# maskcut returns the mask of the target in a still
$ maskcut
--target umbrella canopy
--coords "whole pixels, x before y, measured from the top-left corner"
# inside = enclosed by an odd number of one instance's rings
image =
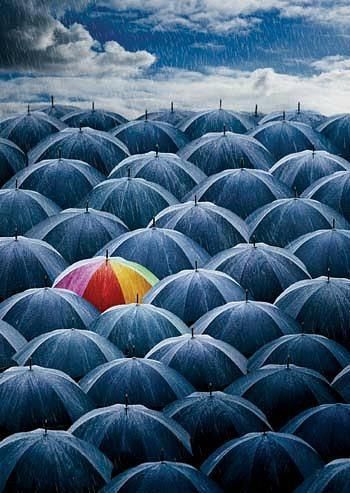
[[[325,122],[327,118],[323,115],[316,111],[300,109],[302,108],[299,102],[296,110],[282,111],[278,111],[270,113],[263,117],[259,122],[260,125],[275,121],[283,121],[283,120],[302,123],[309,125],[311,127],[315,128]]]
[[[96,109],[93,102],[90,110],[79,109],[73,112],[69,113],[62,118],[63,122],[70,127],[90,127],[90,128],[102,131],[108,131],[117,126],[125,123],[128,121],[122,116],[117,113],[100,109]]]
[[[27,342],[25,338],[14,328],[9,324],[0,319],[0,368],[3,369],[10,367],[14,365],[14,361],[12,358],[16,352],[20,350]]]
[[[11,141],[6,139],[0,138],[0,187],[9,179],[18,172],[23,169],[26,165],[26,159],[25,155],[22,150]]]
[[[72,265],[63,271],[61,275],[57,277],[54,283],[54,287],[62,288],[71,290],[91,303],[102,312],[111,306],[134,302],[139,295],[141,301],[143,297],[157,281],[156,277],[144,267],[138,264],[126,260],[120,257],[99,257],[83,260]]]
[[[294,493],[347,493],[349,487],[350,477],[350,459],[338,459],[327,464],[321,469],[320,469],[310,476]]]
[[[129,155],[127,147],[120,141],[108,133],[86,127],[82,128],[67,128],[60,132],[43,140],[28,155],[31,164],[44,160],[52,159],[56,159],[60,151],[63,158],[84,161],[106,175],[121,161]]]
[[[248,300],[244,301],[231,302],[210,311],[201,317],[193,326],[195,334],[207,334],[226,342],[234,347],[247,357],[251,356],[258,349],[265,344],[285,334],[292,334],[300,332],[301,328],[297,322],[274,305],[267,303]]]
[[[340,394],[346,403],[350,403],[350,365],[349,365],[340,372],[333,381],[332,384],[333,388]]]
[[[209,457],[202,467],[202,471],[221,485],[226,492],[237,491],[241,493],[286,493],[292,493],[295,487],[311,474],[322,466],[322,461],[314,449],[300,438],[285,433],[261,432],[259,433],[251,433],[241,438],[234,439],[221,447]]]
[[[344,345],[345,347],[350,348],[349,328],[350,324],[350,279],[345,279],[322,277],[310,280],[300,281],[291,286],[279,296],[275,303],[281,309],[295,319],[302,323],[305,331],[312,333],[317,333],[335,340]]]
[[[244,243],[219,253],[207,264],[206,268],[224,272],[233,278],[243,287],[249,291],[256,300],[263,301],[272,302],[288,287],[297,281],[310,278],[305,266],[299,259],[284,249],[260,243],[256,244]]]
[[[224,208],[228,209],[239,216],[244,219],[250,214],[260,207],[278,199],[286,198],[292,196],[291,190],[281,182],[269,173],[262,170],[258,170],[243,168],[235,170],[226,170],[211,176],[193,189],[185,198],[185,200],[194,200],[195,196],[199,200],[211,202]]]
[[[194,389],[190,383],[179,373],[160,362],[147,359],[139,359],[134,357],[132,358],[118,359],[108,363],[104,364],[93,370],[79,382],[81,387],[95,403],[99,407],[125,402],[125,394],[127,394],[129,404],[141,404],[152,409],[161,409],[166,405],[174,401],[192,393]]]
[[[251,372],[232,383],[225,391],[230,394],[244,397],[260,408],[266,415],[272,426],[277,429],[284,425],[293,417],[302,411],[311,407],[327,403],[335,403],[340,400],[340,396],[330,385],[327,380],[316,371],[292,365],[288,361],[286,365],[267,365]]]
[[[110,256],[119,256],[142,265],[148,269],[160,279],[185,269],[195,268],[195,262],[202,268],[210,259],[209,254],[200,246],[190,238],[175,230],[152,227],[133,231],[110,241],[107,245],[104,246],[104,250],[108,249]],[[98,255],[103,255],[103,248],[97,254]]]
[[[124,160],[115,167],[110,173],[109,178],[119,178],[128,176],[128,174],[136,178],[142,178],[146,180],[157,184],[163,187],[175,196],[179,201],[197,185],[207,177],[201,170],[191,163],[181,158],[175,154],[167,153],[160,153],[156,150],[143,154],[134,155]]]
[[[59,104],[56,104],[54,96],[51,96],[50,101],[51,104],[37,108],[37,110],[47,114],[48,115],[55,118],[60,119],[66,115],[70,113],[78,110],[79,108],[75,106]]]
[[[123,357],[122,352],[113,344],[103,337],[91,331],[71,328],[73,329],[59,329],[40,335],[21,347],[14,357],[14,360],[21,366],[29,364],[30,360],[33,364],[48,368],[56,369],[64,372],[74,379],[80,379],[93,369],[102,364],[115,359]]]
[[[319,132],[325,137],[336,147],[340,154],[342,156],[346,159],[350,159],[350,114],[341,114],[329,118],[318,128]]]
[[[52,216],[39,224],[27,232],[27,237],[43,240],[51,245],[71,264],[80,260],[92,257],[101,248],[111,240],[127,232],[128,230],[124,223],[117,217],[109,213],[91,209],[87,205],[85,209],[68,209],[59,214]],[[1,190],[0,192],[0,207],[1,205]]]
[[[72,493],[96,493],[110,480],[112,469],[112,464],[103,454],[94,447],[64,431],[38,429],[34,431],[15,434],[0,443],[0,465],[2,472],[0,482],[0,492],[12,493],[28,491],[39,493]]]
[[[146,356],[146,358],[159,361],[176,370],[180,373],[198,390],[204,391],[211,387],[214,390],[222,389],[247,372],[247,362],[245,357],[234,348],[228,344],[224,342],[207,335],[195,335],[192,333],[163,340],[154,347]]]
[[[69,431],[75,436],[99,448],[112,462],[114,466],[114,473],[120,472],[141,463],[158,459],[162,457],[169,460],[188,461],[192,454],[189,435],[177,422],[158,411],[152,411],[141,405],[129,405],[127,400],[125,404],[118,404],[89,412],[73,424]]]
[[[175,108],[173,103],[171,101],[170,110],[164,109],[152,112],[147,114],[147,118],[150,120],[154,120],[162,122],[168,123],[174,126],[179,126],[186,119],[194,115],[194,112],[189,110],[179,109]],[[144,113],[136,119],[138,120],[145,120],[145,113]]]
[[[247,227],[243,220],[233,213],[227,210],[209,202],[197,202],[197,200],[175,205],[161,211],[155,219],[155,224],[161,228],[174,229],[181,232],[195,241],[207,251],[211,256],[234,245],[248,240],[248,232]]]
[[[240,168],[249,168],[267,170],[274,164],[274,158],[266,148],[255,139],[249,136],[237,134],[225,131],[224,133],[210,133],[190,143],[180,150],[179,154],[182,158],[191,162],[201,169],[205,174],[210,175],[229,169]]]
[[[142,357],[157,344],[161,341],[167,338],[182,335],[188,332],[187,326],[177,316],[170,312],[161,308],[149,304],[131,303],[126,305],[122,305],[110,308],[100,315],[97,319],[93,321],[89,328],[104,337],[107,338],[123,351],[127,355]]]
[[[328,206],[317,201],[307,198],[290,198],[277,200],[253,212],[247,219],[247,223],[251,234],[257,241],[283,247],[305,234],[320,229],[327,229],[331,228],[335,220],[338,228],[350,229],[349,223],[336,211]]]
[[[12,296],[0,304],[0,318],[13,326],[28,340],[30,340],[39,335],[60,328],[70,328],[73,326],[82,329],[86,328],[98,317],[99,313],[93,306],[81,297],[70,291],[62,289],[52,288],[37,288],[35,289],[30,289]]]
[[[235,281],[226,274],[206,269],[195,269],[193,270],[185,270],[165,278],[156,284],[146,295],[144,301],[168,310],[174,313],[178,316],[186,323],[190,325],[211,309],[224,304],[230,301],[237,301],[245,298],[245,293],[242,287]]]
[[[161,211],[171,205],[177,204],[177,199],[170,193],[158,184],[147,181],[141,178],[128,178],[123,178],[106,180],[95,187],[88,196],[88,200],[91,207],[111,213],[122,219],[127,226],[131,229],[135,229],[145,227],[152,218]]]
[[[14,238],[10,237],[6,237],[0,238],[0,302],[14,294],[30,288],[43,287],[51,284],[54,280],[68,265],[61,255],[53,248],[45,242],[28,238],[15,236]]]

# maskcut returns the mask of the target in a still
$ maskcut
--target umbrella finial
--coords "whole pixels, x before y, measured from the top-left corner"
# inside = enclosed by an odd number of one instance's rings
[[[131,170],[130,166],[128,166],[127,171],[127,177],[129,181],[131,178]]]
[[[219,106],[220,111],[222,108],[222,99],[220,99]]]
[[[137,293],[136,296],[136,305],[139,305],[139,293]]]
[[[257,117],[258,117],[258,104],[255,105],[255,109],[254,116]]]
[[[106,262],[108,262],[109,258],[109,253],[108,249],[106,249],[105,258]]]
[[[55,96],[51,95],[51,108],[54,108],[55,104],[54,103],[54,97]]]
[[[194,328],[192,324],[191,329],[191,338],[194,339]]]
[[[328,267],[327,270],[327,281],[329,284],[330,280],[330,270],[331,272],[330,267]]]
[[[172,100],[171,105],[171,113],[174,113],[174,104]]]
[[[125,395],[125,414],[129,413],[128,412],[129,400],[127,392]]]
[[[226,124],[224,124],[223,127],[223,135],[226,136]]]
[[[337,219],[333,218],[332,223],[332,229],[334,230],[336,227],[336,220]]]
[[[153,215],[152,222],[152,228],[155,228],[156,226],[156,221],[154,216]]]
[[[198,262],[199,261],[195,260],[195,271],[198,272]]]
[[[95,103],[93,100],[92,105],[92,112],[96,111],[95,110]]]
[[[156,144],[155,148],[156,156],[157,157],[159,157],[159,144]]]
[[[44,421],[44,435],[47,436],[48,432],[48,422],[46,418]]]
[[[282,115],[282,120],[285,121],[286,119],[286,112],[284,109]]]
[[[18,190],[18,178],[16,178],[15,183],[15,189]]]
[[[148,111],[146,108],[145,113],[145,121],[149,120],[148,119]]]
[[[245,302],[248,303],[249,299],[249,293],[248,289],[245,289]]]
[[[82,127],[83,129],[82,124],[80,121],[79,126],[79,132],[82,133]]]
[[[254,234],[252,237],[253,245],[253,247],[256,248],[256,237]]]
[[[287,364],[286,362],[287,369],[290,369],[291,359],[290,353],[289,355],[288,353],[287,360]]]
[[[32,357],[30,357],[29,360],[29,370],[32,371]]]
[[[197,195],[195,195],[194,198],[195,206],[197,206]]]
[[[163,463],[165,462],[165,452],[163,447],[160,451],[160,462]]]
[[[58,160],[61,161],[62,159],[62,149],[60,146],[58,149]]]
[[[16,225],[15,227],[14,238],[16,242],[18,239],[18,228]]]
[[[87,200],[85,208],[85,212],[88,213],[89,211],[89,203]]]
[[[209,396],[212,397],[213,395],[213,390],[212,392],[213,386],[212,382],[209,382],[208,387],[209,392]]]
[[[294,186],[294,198],[298,198],[298,193],[297,188],[298,187]]]
[[[240,160],[240,167],[242,170],[245,166],[245,162],[244,157],[241,157]]]
[[[300,114],[301,112],[301,104],[302,103],[298,102],[297,113]]]
[[[312,157],[316,156],[315,155],[315,147],[316,146],[312,145]]]
[[[30,104],[28,104],[27,107],[27,115],[30,115],[31,111]]]

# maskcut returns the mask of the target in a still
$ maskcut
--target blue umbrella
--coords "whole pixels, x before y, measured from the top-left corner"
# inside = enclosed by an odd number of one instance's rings
[[[99,448],[112,462],[114,466],[114,474],[141,463],[158,459],[162,456],[166,459],[171,460],[188,461],[191,457],[192,453],[189,435],[177,422],[157,411],[152,411],[141,405],[129,405],[126,396],[126,403],[98,409],[88,413],[73,424],[69,431],[75,436]]]
[[[350,143],[349,139],[350,135],[350,114],[342,114],[333,116],[326,120],[318,129],[321,134],[325,137],[337,148],[340,155],[346,159],[350,159]]]
[[[267,432],[261,433],[251,433],[243,437],[228,442],[212,454],[202,466],[202,471],[211,478],[218,482],[225,492],[256,493],[292,493],[295,487],[311,474],[322,466],[322,461],[314,449],[301,439],[290,434]]]
[[[125,222],[130,229],[135,229],[145,227],[150,220],[163,209],[178,202],[176,198],[162,187],[156,184],[140,178],[128,178],[123,178],[106,180],[95,187],[88,196],[88,200],[91,207],[114,214]]]
[[[115,138],[109,133],[96,130],[87,127],[79,129],[71,128],[67,128],[60,132],[43,140],[29,153],[28,157],[31,164],[44,160],[52,159],[56,159],[60,152],[63,158],[73,160],[78,160],[83,161],[91,165],[101,172],[106,175],[121,161],[129,155],[128,149],[122,142]]]
[[[341,395],[345,402],[350,404],[350,365],[346,367],[336,376],[332,383],[333,388]]]
[[[128,121],[125,118],[117,113],[100,109],[95,109],[95,105],[93,102],[91,110],[78,109],[75,111],[69,113],[62,118],[63,122],[70,127],[74,127],[79,128],[80,126],[85,127],[89,127],[93,129],[104,131],[108,131],[117,126],[125,123]]]
[[[110,241],[107,245],[96,254],[101,256],[107,248],[110,256],[119,256],[142,265],[152,272],[156,277],[160,279],[185,269],[195,268],[195,261],[202,268],[210,259],[209,254],[192,239],[175,230],[152,227],[152,228],[139,229],[123,235]]]
[[[12,358],[16,352],[20,350],[27,342],[25,338],[15,329],[11,325],[7,323],[0,319],[0,368],[3,369],[14,366],[14,361]]]
[[[112,404],[125,402],[125,394],[128,394],[129,404],[141,404],[152,409],[160,409],[174,400],[182,398],[194,391],[192,385],[186,381],[184,377],[174,370],[159,362],[148,359],[139,359],[134,357],[132,358],[119,359],[104,364],[93,370],[80,381],[80,386],[95,403],[99,407],[107,406]]]
[[[175,205],[161,211],[155,219],[155,224],[161,228],[174,229],[181,232],[195,241],[207,251],[211,256],[234,245],[248,240],[248,232],[247,227],[243,220],[233,213],[227,210],[209,202],[198,202],[196,200],[180,204]]]
[[[259,122],[260,126],[270,122],[277,121],[283,121],[283,120],[295,122],[303,123],[315,128],[325,122],[327,118],[323,115],[317,111],[307,110],[301,109],[301,105],[299,102],[296,110],[282,111],[278,111],[270,113],[263,117]]]
[[[224,272],[237,281],[240,285],[248,290],[256,300],[262,301],[273,302],[279,294],[292,284],[300,280],[310,278],[305,266],[299,259],[284,249],[260,243],[256,244],[244,243],[219,253],[207,264],[206,268]]]
[[[257,241],[283,247],[304,234],[321,229],[326,229],[331,228],[335,220],[338,228],[350,229],[349,223],[337,212],[333,209],[326,205],[314,200],[304,198],[279,199],[255,211],[247,218],[247,222],[250,233]]]
[[[170,110],[164,109],[152,112],[147,114],[147,118],[150,120],[154,120],[167,123],[176,126],[180,126],[183,121],[194,115],[194,111],[179,109],[175,108],[173,103],[171,101]],[[138,120],[145,120],[145,113],[144,113],[136,119]]]
[[[286,198],[292,196],[291,190],[281,182],[269,173],[262,170],[258,170],[243,168],[235,170],[226,170],[211,176],[194,188],[183,200],[189,200],[195,197],[199,200],[211,202],[224,208],[228,209],[239,216],[243,219],[260,207],[278,199]]]
[[[174,313],[178,316],[186,323],[190,325],[211,309],[224,304],[230,301],[238,301],[244,299],[245,293],[242,287],[235,281],[227,275],[223,273],[210,270],[196,268],[193,270],[185,270],[173,275],[167,277],[160,281],[148,292],[144,298],[144,302],[152,304],[168,310]]]
[[[80,379],[93,369],[102,364],[115,359],[123,357],[122,352],[113,344],[103,337],[91,331],[71,328],[72,329],[59,329],[45,333],[35,338],[20,348],[13,359],[21,366],[26,365],[31,361],[32,363],[43,367],[56,369],[64,372],[74,379]]]
[[[179,154],[182,158],[191,162],[201,169],[205,174],[210,175],[220,172],[227,169],[242,168],[249,168],[267,170],[273,165],[274,159],[268,150],[255,139],[249,136],[237,134],[225,131],[224,133],[210,133],[190,143],[180,150]]]
[[[16,235],[14,238],[10,237],[6,237],[0,238],[0,302],[14,294],[30,288],[43,287],[52,283],[55,279],[68,265],[61,255],[53,248],[46,243],[39,240],[31,239]]]
[[[338,459],[327,464],[321,469],[320,469],[313,474],[305,481],[302,484],[294,493],[347,493],[349,488],[350,476],[350,459]]]
[[[96,308],[83,298],[68,290],[55,288],[39,288],[28,290],[17,294],[9,298],[0,304],[0,318],[13,326],[28,340],[30,340],[39,335],[60,328],[70,328],[73,326],[78,328],[85,329],[98,317],[99,313]]]
[[[249,371],[254,370],[269,364],[284,364],[290,357],[295,365],[312,369],[318,372],[327,378],[334,378],[346,365],[350,364],[350,352],[336,342],[323,336],[315,334],[302,334],[296,334],[286,335],[268,343],[257,351],[250,359],[248,363]]]
[[[214,390],[222,389],[247,372],[247,362],[245,357],[234,348],[228,344],[224,342],[207,335],[195,335],[192,333],[163,340],[150,350],[146,358],[159,361],[176,370],[180,373],[198,390],[204,391],[211,387]]]
[[[300,332],[301,328],[296,321],[275,306],[264,302],[247,301],[232,302],[214,309],[202,316],[193,326],[196,334],[207,334],[226,342],[234,347],[247,357],[251,356],[254,352],[265,344],[285,334],[292,334]]]
[[[171,312],[149,304],[143,304],[135,303],[112,307],[104,312],[96,319],[92,323],[89,328],[94,331],[110,340],[126,354],[133,356],[142,357],[151,349],[162,340],[171,337],[173,337],[187,333],[188,329],[184,322]]]
[[[14,434],[0,443],[0,465],[2,473],[0,480],[0,492],[8,493],[23,492],[48,493],[72,493],[96,493],[110,480],[112,469],[112,464],[103,454],[94,447],[64,431],[38,429],[34,431]]]
[[[0,187],[9,179],[18,172],[23,169],[26,165],[26,159],[25,155],[22,150],[11,141],[6,139],[0,138]]]
[[[60,119],[66,115],[79,109],[78,107],[70,105],[56,104],[54,96],[50,96],[50,102],[51,104],[37,108],[37,110],[47,114],[48,115],[55,118]]]
[[[111,240],[127,232],[128,230],[124,223],[115,216],[109,213],[91,209],[87,205],[85,209],[68,209],[59,214],[52,216],[27,232],[26,237],[34,238],[45,241],[51,245],[71,264],[80,260],[92,257],[98,250]],[[1,199],[1,190],[0,192],[0,201]]]
[[[189,192],[199,183],[205,180],[206,176],[201,170],[191,163],[181,158],[175,154],[154,152],[153,151],[143,154],[134,155],[124,160],[115,167],[110,173],[109,178],[119,178],[127,176],[131,172],[131,176],[144,179],[159,184],[175,196],[179,201],[183,198],[185,194]]]

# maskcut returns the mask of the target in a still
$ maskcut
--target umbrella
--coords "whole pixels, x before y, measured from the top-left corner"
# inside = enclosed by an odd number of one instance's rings
[[[284,364],[289,356],[295,365],[312,369],[318,372],[327,378],[333,378],[348,364],[350,364],[350,352],[336,342],[323,336],[315,334],[296,334],[286,335],[268,343],[257,351],[250,359],[248,363],[249,371],[254,370],[269,364]]]
[[[157,344],[146,356],[146,358],[159,361],[176,370],[180,373],[198,390],[204,391],[211,387],[214,390],[222,389],[247,372],[247,362],[245,357],[234,348],[228,344],[224,342],[207,335],[195,335],[193,333],[166,339]]]
[[[180,157],[191,162],[200,168],[205,174],[210,175],[229,169],[238,168],[249,168],[267,170],[274,164],[274,158],[266,148],[255,139],[249,136],[224,131],[224,133],[209,133],[185,146],[179,153]]]
[[[0,304],[0,318],[13,326],[28,340],[30,340],[39,335],[60,328],[70,328],[73,326],[82,329],[86,328],[98,317],[99,313],[93,306],[81,297],[70,291],[62,289],[52,288],[35,288],[14,295]]]
[[[211,309],[224,304],[230,301],[236,301],[244,299],[245,293],[242,287],[235,281],[226,274],[206,269],[195,269],[191,270],[185,270],[167,277],[157,283],[146,295],[144,301],[168,310],[174,313],[178,316],[186,323],[190,325]]]
[[[164,188],[175,196],[179,201],[199,183],[205,180],[206,176],[201,170],[191,163],[181,158],[175,154],[167,153],[160,153],[156,150],[143,154],[134,155],[125,159],[114,168],[110,173],[109,178],[119,178],[128,176],[129,172],[134,178],[142,178],[148,181],[156,183]]]
[[[349,327],[350,325],[350,280],[344,279],[325,277],[320,277],[316,279],[300,281],[291,286],[279,296],[275,303],[278,307],[295,319],[304,324],[304,330],[310,333],[317,333],[335,340],[350,349]]]
[[[43,287],[53,282],[54,280],[68,265],[61,255],[53,248],[45,242],[37,240],[31,239],[16,235],[14,238],[10,237],[4,237],[0,238],[0,302],[14,294],[30,288]]]
[[[300,332],[301,328],[297,322],[274,305],[267,303],[248,300],[244,301],[232,302],[214,309],[205,314],[193,326],[195,334],[207,334],[213,337],[224,341],[231,345],[247,357],[251,356],[255,351],[265,344],[285,334],[292,334]]]
[[[225,492],[238,491],[242,493],[292,493],[296,487],[307,477],[322,466],[322,461],[314,449],[301,439],[290,434],[269,432],[251,433],[243,437],[228,442],[212,454],[202,466],[202,471],[211,478],[218,482]]]
[[[126,397],[126,404],[118,404],[89,412],[80,419],[76,421],[69,431],[75,436],[97,447],[110,459],[114,466],[115,474],[141,463],[159,459],[162,455],[164,459],[186,461],[190,459],[192,454],[189,434],[176,422],[159,411],[150,410],[141,405],[129,405]]]
[[[196,392],[167,406],[164,411],[166,416],[170,417],[179,423],[190,434],[193,451],[196,461],[200,463],[207,458],[210,453],[230,439],[239,437],[251,432],[257,432],[271,430],[266,418],[261,411],[247,400],[220,392],[214,392],[204,393]]]
[[[230,394],[244,397],[260,408],[264,412],[272,426],[277,429],[284,425],[293,417],[302,411],[311,407],[327,403],[334,403],[340,401],[340,396],[330,385],[327,380],[316,371],[305,368],[291,365],[288,360],[286,365],[267,365],[251,372],[232,383],[225,391]]]
[[[349,488],[350,476],[350,459],[338,459],[327,464],[321,469],[320,469],[310,476],[294,493],[347,493]]]
[[[278,111],[270,113],[263,117],[259,122],[260,125],[275,121],[283,121],[283,120],[295,122],[303,123],[315,128],[325,122],[327,118],[319,112],[315,111],[301,109],[301,105],[299,102],[296,110],[282,111]]]
[[[198,202],[197,200],[171,206],[161,211],[155,219],[155,224],[161,228],[174,229],[181,232],[195,241],[206,250],[211,256],[234,245],[248,240],[248,232],[247,227],[243,220],[233,213],[227,210],[209,202]]]
[[[279,160],[270,170],[273,175],[284,183],[289,187],[295,189],[301,193],[308,187],[319,179],[339,171],[349,170],[350,165],[348,161],[338,156],[325,151],[306,150],[300,152],[288,155]]]
[[[93,370],[80,381],[80,386],[95,403],[99,407],[125,402],[125,394],[128,394],[128,402],[131,404],[141,404],[152,409],[161,409],[174,400],[182,398],[195,391],[192,385],[179,373],[160,362],[147,359],[139,359],[134,357],[132,358],[118,359],[104,364]]]
[[[3,434],[9,434],[24,431],[28,431],[43,426],[46,422],[48,427],[61,428],[69,426],[81,416],[94,408],[92,402],[75,382],[62,371],[30,365],[26,367],[11,367],[0,376],[0,397],[2,404],[0,410],[0,428]]]
[[[25,155],[22,150],[11,141],[6,139],[0,138],[0,187],[9,179],[18,172],[23,169],[26,165],[26,159]]]
[[[96,185],[105,179],[103,175],[90,165],[82,161],[59,158],[55,159],[46,160],[33,164],[19,172],[10,180],[5,184],[4,188],[14,188],[17,181],[17,187],[38,192],[52,200],[64,209],[70,207],[76,206],[92,189]]]
[[[123,235],[111,241],[103,248],[108,249],[110,256],[119,256],[138,263],[146,267],[160,279],[185,269],[195,268],[195,261],[202,268],[210,259],[209,254],[200,246],[190,238],[175,230],[152,227],[152,228],[139,229]],[[103,249],[96,255],[103,254]]]
[[[180,126],[183,121],[194,115],[194,112],[192,111],[174,108],[174,103],[171,101],[170,110],[166,109],[155,111],[151,113],[147,112],[147,118],[150,120],[154,120],[162,122],[168,123],[174,126]],[[145,113],[144,113],[136,119],[138,120],[145,120]]]
[[[3,369],[14,366],[14,362],[12,358],[14,354],[24,346],[27,342],[25,338],[14,328],[9,324],[2,320],[0,320],[0,368]]]
[[[142,301],[142,298],[153,285],[157,282],[157,278],[149,271],[141,265],[126,260],[120,257],[113,257],[109,258],[107,253],[105,257],[97,257],[77,262],[63,271],[61,275],[57,277],[54,283],[54,287],[62,288],[71,290],[91,303],[102,312],[112,306],[127,303],[134,302],[138,295]]]
[[[123,178],[106,180],[95,187],[88,196],[88,200],[91,207],[114,214],[125,222],[130,229],[135,229],[145,227],[154,216],[167,207],[178,203],[177,199],[160,185],[147,181],[141,178],[128,178]]]
[[[333,116],[328,119],[318,128],[319,132],[331,142],[338,150],[341,156],[342,156],[346,159],[350,158],[350,146],[349,142],[350,130],[350,114],[341,114],[339,115]]]
[[[219,253],[207,264],[206,268],[224,272],[237,281],[240,285],[248,290],[256,300],[271,302],[288,287],[297,281],[310,278],[305,266],[299,259],[284,249],[260,243],[256,244],[244,243]]]
[[[93,166],[102,173],[106,175],[121,161],[129,155],[129,151],[123,143],[108,133],[85,127],[80,129],[72,128],[67,128],[60,132],[43,140],[29,153],[28,157],[31,164],[44,160],[52,159],[56,159],[60,152],[62,157],[66,159],[83,161]]]
[[[101,248],[109,241],[120,236],[128,230],[124,223],[115,216],[109,213],[91,209],[87,205],[85,209],[68,209],[59,214],[50,217],[27,232],[26,236],[32,238],[43,240],[51,245],[71,264],[80,260],[92,257]]]
[[[226,170],[211,176],[193,189],[185,198],[185,200],[195,199],[210,202],[227,209],[244,219],[250,214],[260,207],[278,199],[286,198],[292,196],[291,190],[269,173],[262,170],[242,168],[234,170]]]
[[[14,360],[20,365],[27,365],[31,361],[32,363],[43,367],[56,369],[64,372],[72,378],[79,379],[86,375],[89,371],[106,362],[123,357],[122,352],[113,344],[103,337],[91,331],[71,328],[72,329],[59,329],[40,335],[21,347],[14,357]]]
[[[75,106],[59,104],[56,104],[54,96],[51,96],[50,101],[52,103],[46,106],[42,106],[37,109],[39,111],[45,113],[50,116],[59,119],[70,113],[78,110],[79,108]]]
[[[171,312],[149,304],[131,303],[126,305],[122,305],[110,308],[100,315],[97,319],[93,321],[89,328],[104,337],[107,338],[123,351],[127,355],[142,357],[151,349],[162,340],[187,333],[188,329],[184,322]]]
[[[37,192],[15,188],[10,189],[0,189],[0,236],[10,236],[17,233],[22,235],[34,226],[49,217],[59,213],[60,209],[54,202]]]
[[[346,403],[350,403],[350,365],[346,367],[336,376],[332,383],[333,388],[340,394]]]
[[[77,109],[76,111],[69,113],[62,118],[63,122],[70,127],[74,127],[79,128],[80,126],[85,127],[89,127],[93,129],[104,131],[108,131],[117,126],[127,122],[127,120],[122,116],[116,113],[110,111],[106,111],[101,109],[95,109],[95,105],[93,102],[90,110]]]
[[[327,229],[331,228],[335,220],[338,227],[346,229],[350,228],[349,224],[338,212],[326,205],[314,200],[295,197],[297,198],[283,199],[277,200],[253,212],[247,219],[247,223],[252,237],[254,236],[257,241],[283,247],[292,241],[307,233],[321,229]]]
[[[112,470],[112,465],[103,454],[94,447],[64,431],[38,429],[34,431],[15,434],[0,443],[0,465],[2,473],[0,480],[0,491],[6,493],[32,492],[39,493],[72,493],[96,493],[109,481]]]

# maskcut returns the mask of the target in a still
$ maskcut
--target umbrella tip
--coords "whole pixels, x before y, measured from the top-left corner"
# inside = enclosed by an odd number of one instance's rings
[[[192,324],[191,329],[191,338],[194,339],[194,328]]]
[[[58,158],[61,162],[62,158],[62,149],[60,146],[58,149]]]
[[[15,183],[15,189],[18,190],[18,178],[16,178]]]
[[[286,362],[287,369],[290,369],[291,359],[290,354],[288,354],[287,359],[287,364]]]
[[[127,177],[129,181],[131,178],[131,170],[130,166],[128,166],[127,171]]]
[[[16,241],[18,240],[18,228],[16,225],[14,235],[15,242]]]
[[[29,105],[28,103],[27,108],[27,115],[30,115],[31,113],[30,103]]]
[[[253,247],[256,248],[256,237],[254,234],[252,237]]]
[[[152,221],[152,228],[155,228],[156,227],[156,223],[155,216],[153,216]]]
[[[219,108],[221,111],[222,107],[222,99],[220,99],[219,104]]]
[[[337,219],[333,218],[332,223],[332,229],[334,230],[336,227],[336,220]]]
[[[30,357],[29,360],[29,370],[32,371],[32,357]]]
[[[329,284],[330,280],[330,272],[331,270],[329,266],[327,269],[327,281]]]
[[[148,119],[148,111],[146,108],[145,113],[145,121],[149,120]]]
[[[129,394],[125,393],[125,412],[126,416],[128,412],[129,400],[128,395]]]
[[[106,263],[109,259],[109,253],[108,249],[106,249],[105,256]]]
[[[248,289],[245,289],[245,302],[248,303],[249,299],[249,293]]]
[[[315,147],[316,146],[312,145],[312,155],[314,158],[315,154]]]
[[[295,199],[298,198],[298,193],[297,188],[298,187],[294,186],[294,197]]]
[[[213,395],[213,386],[212,382],[209,382],[208,387],[209,392],[209,396],[212,397]]]
[[[93,100],[92,105],[92,112],[96,111],[95,110],[95,103]]]
[[[199,261],[195,260],[195,271],[198,272],[198,262]]]
[[[163,463],[165,462],[165,452],[163,447],[160,451],[160,462]]]
[[[54,97],[52,94],[50,98],[51,100],[51,108],[54,108],[55,104],[54,106]]]
[[[159,157],[159,144],[156,144],[155,148],[156,156],[157,157]]]
[[[286,119],[286,112],[284,109],[282,115],[282,120],[285,121]]]
[[[172,100],[171,105],[171,113],[174,113],[174,104]]]
[[[44,435],[47,436],[48,432],[48,422],[46,418],[44,421]]]
[[[254,116],[257,117],[258,117],[258,104],[255,105],[255,109]]]
[[[85,208],[85,212],[88,213],[89,211],[89,203],[87,200]]]
[[[139,305],[139,293],[137,293],[136,296],[136,305]]]
[[[194,198],[195,205],[196,207],[198,202],[197,201],[197,195],[195,195]]]
[[[79,126],[79,132],[82,133],[82,124],[80,121]]]
[[[240,167],[242,170],[245,166],[245,162],[244,157],[241,157],[240,160]]]
[[[226,124],[224,124],[223,127],[223,135],[226,136]]]
[[[300,114],[301,112],[301,104],[302,103],[298,102],[297,113]]]

